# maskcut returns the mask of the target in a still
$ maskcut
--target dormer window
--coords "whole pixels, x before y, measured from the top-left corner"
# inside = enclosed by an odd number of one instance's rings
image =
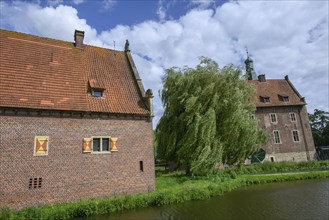
[[[89,82],[89,83],[91,94],[94,98],[95,97],[99,98],[104,97],[104,93],[105,89],[104,83],[100,83],[100,82],[94,79],[90,79]]]
[[[289,102],[289,96],[288,95],[284,95],[280,94],[282,95],[278,95],[280,101],[285,102]]]
[[[270,97],[262,97],[264,103],[270,103]]]
[[[289,96],[283,96],[282,99],[283,102],[289,102]]]
[[[91,92],[92,96],[95,97],[104,97],[104,90],[96,89],[92,89]]]

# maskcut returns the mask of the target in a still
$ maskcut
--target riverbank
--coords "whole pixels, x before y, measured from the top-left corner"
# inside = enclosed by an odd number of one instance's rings
[[[7,209],[0,210],[0,219],[72,219],[72,218],[103,214],[144,207],[160,206],[175,203],[179,203],[190,200],[200,200],[220,195],[238,188],[250,185],[274,182],[280,182],[312,179],[329,178],[329,162],[312,162],[308,163],[265,164],[231,169],[221,171],[215,175],[195,177],[188,177],[179,172],[164,174],[160,173],[164,171],[157,172],[157,190],[148,194],[130,195],[113,198],[91,200],[72,203],[54,205],[36,208],[29,208],[18,211],[14,211]],[[283,173],[285,172],[295,172],[293,173]],[[272,173],[277,175],[268,175]],[[302,173],[295,173],[302,171]]]

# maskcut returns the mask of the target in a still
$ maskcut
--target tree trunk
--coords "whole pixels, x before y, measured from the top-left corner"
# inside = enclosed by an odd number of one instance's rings
[[[186,176],[191,176],[192,175],[190,167],[190,165],[186,165],[185,168]]]

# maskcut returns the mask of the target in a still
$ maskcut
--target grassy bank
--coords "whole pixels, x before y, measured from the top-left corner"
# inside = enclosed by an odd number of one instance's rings
[[[30,208],[15,212],[9,209],[2,209],[0,212],[0,219],[69,219],[86,216],[97,215],[144,207],[158,206],[182,202],[190,200],[199,200],[217,196],[241,187],[256,184],[260,184],[272,182],[278,182],[325,178],[329,178],[329,162],[312,162],[307,165],[303,164],[291,165],[285,163],[285,169],[283,164],[275,165],[261,164],[263,165],[243,167],[239,169],[235,168],[222,171],[215,175],[198,177],[187,177],[178,172],[157,176],[157,190],[152,193],[117,197],[115,198],[89,200],[75,203],[59,204],[37,208]],[[323,171],[317,171],[302,173],[286,174],[280,173],[287,170],[293,172],[311,170],[327,170]],[[277,173],[277,175],[267,175],[264,173]]]

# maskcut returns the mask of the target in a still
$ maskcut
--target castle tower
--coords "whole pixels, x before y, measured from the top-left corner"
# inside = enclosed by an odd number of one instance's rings
[[[254,72],[253,61],[249,56],[248,50],[246,48],[247,55],[247,59],[245,61],[246,68],[246,72],[248,80],[257,80],[257,76],[255,70]]]

